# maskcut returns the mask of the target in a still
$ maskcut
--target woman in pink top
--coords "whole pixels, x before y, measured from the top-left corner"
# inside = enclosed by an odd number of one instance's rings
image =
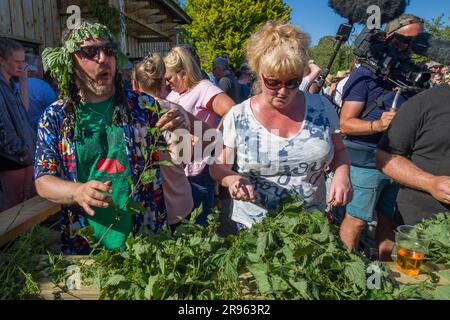
[[[172,91],[167,97],[168,100],[181,105],[184,109],[211,126],[215,126],[218,120],[219,116],[223,116],[235,105],[234,101],[219,88],[210,81],[202,79],[201,70],[190,53],[185,49],[181,47],[174,47],[165,58],[166,71],[165,78]],[[194,158],[194,161],[186,165],[185,169],[185,173],[188,178],[191,185],[195,208],[202,204],[203,208],[202,212],[196,222],[202,225],[207,225],[207,217],[214,205],[214,194],[216,186],[216,182],[212,179],[209,173],[209,169],[204,158],[198,159]],[[221,122],[218,127],[220,128]]]
[[[180,220],[187,217],[193,209],[193,202],[190,183],[184,173],[184,166],[181,164],[176,164],[172,162],[172,166],[161,166],[160,168],[162,175],[164,197],[168,215],[168,220],[170,225],[174,225],[178,224]],[[163,98],[167,93],[166,84],[164,80],[165,70],[163,59],[157,54],[153,54],[142,61],[136,64],[132,72],[132,83],[133,91],[140,92],[144,92],[152,96],[159,103],[162,108],[169,109],[175,104],[168,101]],[[160,153],[161,160],[166,160],[171,161],[171,156],[167,153]],[[181,109],[186,116],[190,118],[191,128],[195,117],[188,115],[180,106],[175,105]]]

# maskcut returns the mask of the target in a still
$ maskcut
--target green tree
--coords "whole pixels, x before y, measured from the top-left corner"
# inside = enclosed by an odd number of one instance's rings
[[[450,39],[450,27],[447,23],[443,22],[445,21],[445,15],[443,12],[441,15],[433,19],[427,20],[425,22],[425,30],[431,34],[435,36],[445,37]],[[446,19],[450,22],[450,17]]]
[[[186,34],[182,35],[181,40],[195,46],[202,62],[202,68],[208,71],[211,69],[212,60],[225,52],[229,53],[230,57],[230,64],[234,66],[240,65],[244,59],[244,48],[250,36],[260,24],[264,23],[269,20],[289,20],[292,8],[281,0],[186,0],[184,9],[194,21],[191,24],[186,26]]]
[[[310,54],[311,58],[315,60],[315,63],[323,69],[327,66],[329,60],[333,53],[336,43],[335,37],[330,35],[322,37],[319,41],[318,44],[310,49]],[[336,74],[340,70],[347,70],[352,59],[353,53],[353,47],[346,44],[343,44],[340,49],[332,66],[329,74]]]

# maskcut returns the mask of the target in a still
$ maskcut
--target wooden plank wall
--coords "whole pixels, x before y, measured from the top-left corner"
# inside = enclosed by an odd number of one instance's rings
[[[131,36],[127,36],[127,51],[130,55],[130,58],[142,58],[146,56],[150,53],[160,53],[164,57],[170,50],[173,45],[169,42],[140,42],[135,38]]]
[[[8,36],[15,39],[37,43],[41,45],[40,49],[42,50],[46,47],[53,47],[59,45],[59,42],[61,30],[59,20],[60,20],[57,5],[57,0],[0,0],[0,34],[3,36]]]
[[[139,44],[142,48],[143,52],[143,56],[145,56],[149,54],[150,53],[158,53],[163,57],[169,52],[172,46],[170,42],[144,42]]]
[[[126,43],[127,41],[127,51],[130,55],[130,58],[136,58],[143,57],[143,52],[144,51],[140,50],[139,43],[137,39],[131,36],[127,36]]]

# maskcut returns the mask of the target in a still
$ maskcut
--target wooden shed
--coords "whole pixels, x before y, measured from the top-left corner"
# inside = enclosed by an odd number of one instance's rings
[[[191,19],[179,6],[175,1],[171,0],[79,0],[0,0],[0,35],[18,40],[31,52],[38,54],[46,47],[52,47],[60,45],[61,34],[67,24],[67,20],[70,15],[66,9],[71,5],[80,6],[82,18],[92,21],[99,21],[98,15],[90,11],[92,3],[101,3],[117,10],[120,18],[116,23],[121,27],[117,35],[122,50],[132,58],[140,58],[151,52],[159,52],[164,55],[173,45],[177,44],[177,35],[181,30],[181,25],[190,23]]]

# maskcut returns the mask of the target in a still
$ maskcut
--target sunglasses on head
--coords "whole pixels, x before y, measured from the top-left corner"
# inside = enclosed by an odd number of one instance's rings
[[[294,89],[298,88],[301,82],[301,78],[295,78],[287,81],[283,81],[276,79],[269,79],[265,77],[262,74],[262,78],[265,85],[268,89],[273,90],[279,90],[284,87],[288,89]]]
[[[114,56],[116,53],[116,48],[117,48],[115,44],[107,44],[105,45],[94,45],[79,47],[75,52],[80,54],[88,59],[93,59],[99,55],[100,49],[104,54],[109,57]]]

